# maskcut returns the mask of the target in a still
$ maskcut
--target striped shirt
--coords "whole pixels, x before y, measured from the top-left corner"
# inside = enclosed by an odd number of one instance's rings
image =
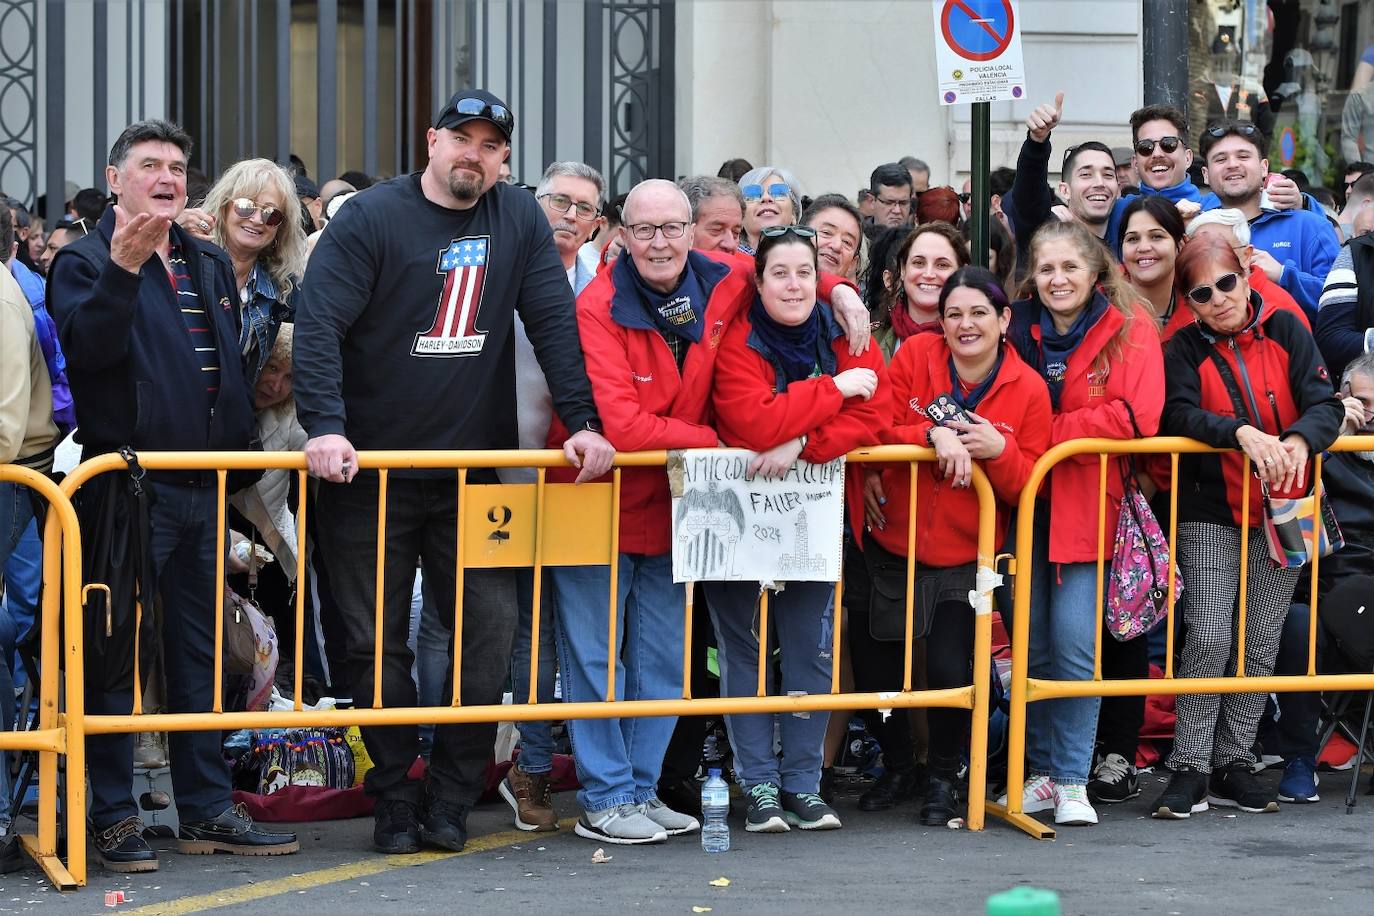
[[[190,276],[184,251],[173,243],[169,259],[169,278],[176,293],[179,310],[198,359],[205,387],[207,411],[213,409],[220,382],[220,371],[216,343],[211,323]]]

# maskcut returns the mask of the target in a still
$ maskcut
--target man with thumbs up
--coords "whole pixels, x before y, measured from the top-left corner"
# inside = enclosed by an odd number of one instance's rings
[[[126,127],[110,150],[106,179],[118,202],[104,211],[96,230],[60,250],[51,262],[48,303],[59,326],[85,459],[129,445],[136,450],[240,450],[249,447],[257,428],[238,350],[237,295],[233,270],[225,252],[190,235],[174,222],[186,206],[186,171],[192,140],[179,126],[160,120],[145,120]],[[217,525],[217,489],[215,472],[153,471],[142,480],[153,496],[146,549],[154,581],[140,583],[145,593],[155,587],[162,600],[159,620],[169,712],[210,711],[214,692],[215,617]],[[229,774],[216,732],[173,732],[170,743],[171,773],[179,817],[178,851],[194,854],[278,855],[298,851],[295,834],[263,831],[231,803]],[[158,857],[146,842],[132,794],[133,734],[92,736],[88,740],[92,832],[98,859],[107,870],[126,873],[156,870]],[[86,711],[101,714],[129,714],[132,708],[133,674],[88,671]],[[102,482],[118,483],[108,474],[83,488],[87,499],[98,498]]]

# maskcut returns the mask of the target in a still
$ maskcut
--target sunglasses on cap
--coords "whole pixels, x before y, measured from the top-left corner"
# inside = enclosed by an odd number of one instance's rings
[[[1201,285],[1192,289],[1188,293],[1189,298],[1194,302],[1200,305],[1205,305],[1213,299],[1213,288],[1222,293],[1227,294],[1235,290],[1240,278],[1237,273],[1231,272],[1218,277],[1212,285]]]
[[[760,201],[764,194],[766,188],[760,184],[749,184],[741,187],[741,193],[746,201]],[[790,196],[790,189],[787,184],[779,182],[768,185],[766,189],[769,196],[776,199]]]
[[[241,218],[247,220],[260,213],[263,224],[269,227],[277,226],[284,222],[286,216],[283,210],[273,206],[259,207],[253,200],[246,198],[236,198],[232,203],[233,212]]]
[[[778,238],[790,233],[804,239],[813,239],[817,234],[816,230],[810,227],[794,225],[785,225],[766,227],[759,230],[762,238]]]
[[[454,127],[448,121],[457,119],[481,118],[492,122],[509,139],[514,127],[514,114],[500,104],[491,103],[484,99],[471,97],[462,97],[450,101],[441,112],[435,123],[437,127]]]
[[[1171,154],[1177,151],[1184,143],[1179,136],[1164,136],[1156,140],[1146,139],[1137,140],[1134,147],[1136,153],[1142,157],[1151,155],[1157,143],[1165,154]]]

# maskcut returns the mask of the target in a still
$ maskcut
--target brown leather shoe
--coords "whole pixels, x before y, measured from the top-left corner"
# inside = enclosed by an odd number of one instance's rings
[[[520,830],[548,832],[558,829],[557,817],[552,804],[551,788],[548,774],[527,774],[517,765],[513,765],[499,787],[499,792],[515,812],[515,824]]]

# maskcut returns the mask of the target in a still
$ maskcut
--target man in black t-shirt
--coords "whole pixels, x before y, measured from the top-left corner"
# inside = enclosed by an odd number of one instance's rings
[[[424,171],[383,182],[361,192],[330,222],[309,263],[298,313],[294,355],[294,389],[311,473],[323,480],[318,497],[320,545],[348,632],[348,672],[356,707],[416,705],[407,638],[416,557],[438,608],[455,607],[457,495],[454,471],[394,470],[388,477],[381,659],[374,659],[378,475],[358,472],[356,449],[487,449],[516,447],[513,309],[518,308],[562,421],[573,433],[564,452],[586,481],[608,471],[615,451],[603,437],[583,362],[571,291],[544,212],[527,191],[497,182],[500,166],[509,157],[514,115],[490,92],[460,90],[442,110],[427,135],[429,162]],[[429,770],[423,786],[407,775],[419,751],[417,726],[365,727],[362,735],[375,766],[366,777],[367,793],[377,797],[374,847],[386,853],[415,853],[422,842],[457,850],[466,843],[466,816],[483,790],[495,724],[438,725]],[[500,704],[516,624],[514,573],[511,569],[464,570],[461,693],[462,705]],[[473,470],[468,482],[496,482],[489,471]],[[373,696],[374,668],[381,663],[381,696]]]

